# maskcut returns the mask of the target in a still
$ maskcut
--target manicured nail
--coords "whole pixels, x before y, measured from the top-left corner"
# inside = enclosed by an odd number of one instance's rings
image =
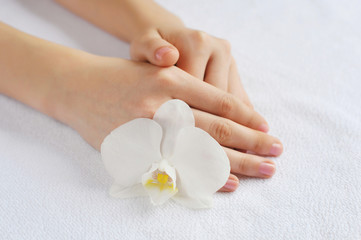
[[[281,154],[282,152],[282,145],[277,143],[273,143],[275,144],[272,144],[272,146],[269,152],[271,154],[269,155],[277,156]]]
[[[228,179],[225,185],[224,184],[224,188],[225,188],[230,191],[232,191],[236,190],[238,186],[238,182],[235,181],[231,179]]]
[[[266,124],[264,123],[260,125],[259,130],[260,131],[267,133],[269,130],[269,126]]]
[[[169,52],[173,50],[172,48],[168,47],[163,47],[159,48],[156,52],[155,57],[157,60],[161,60],[164,55]]]
[[[275,166],[273,164],[265,163],[261,163],[259,167],[259,172],[264,175],[271,176],[274,174],[275,170]]]

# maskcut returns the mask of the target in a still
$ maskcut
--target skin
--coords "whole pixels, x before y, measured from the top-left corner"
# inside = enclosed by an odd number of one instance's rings
[[[227,40],[222,39],[211,36],[204,32],[187,28],[180,19],[151,0],[104,0],[100,1],[96,0],[55,0],[60,4],[69,10],[108,32],[117,37],[130,43],[131,47],[131,56],[133,60],[149,62],[155,65],[167,67],[175,65],[181,69],[200,79],[237,96],[248,105],[252,107],[246,92],[240,82],[236,64],[231,54],[231,46]],[[262,130],[268,132],[268,124]]]
[[[0,56],[0,93],[10,96],[72,127],[91,145],[98,150],[104,138],[114,129],[120,125],[133,119],[141,117],[152,118],[158,107],[166,101],[175,98],[183,100],[192,107],[196,121],[196,126],[205,130],[223,146],[230,160],[232,173],[226,185],[219,191],[233,191],[237,188],[239,180],[234,174],[265,178],[272,176],[274,171],[274,162],[265,156],[279,156],[282,151],[282,144],[278,139],[267,134],[268,125],[264,118],[254,110],[240,82],[235,63],[231,55],[228,42],[208,35],[202,32],[186,28],[179,19],[153,2],[141,0],[123,1],[106,0],[100,1],[91,0],[85,1],[57,0],[65,7],[118,37],[131,43],[131,60],[98,56],[45,41],[16,30],[0,22],[0,48],[3,52]],[[272,171],[267,174],[262,173],[262,164],[268,164]],[[153,9],[144,13],[142,9]]]

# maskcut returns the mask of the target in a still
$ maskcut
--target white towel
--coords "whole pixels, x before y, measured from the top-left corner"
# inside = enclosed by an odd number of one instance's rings
[[[239,189],[232,194],[219,193],[215,194],[215,208],[208,210],[197,211],[186,209],[171,202],[159,207],[153,207],[146,198],[121,200],[109,198],[108,191],[111,181],[100,160],[100,154],[92,148],[72,129],[20,103],[0,95],[0,239],[361,239],[361,21],[361,1],[314,0],[276,1],[245,0],[241,1],[192,0],[174,1],[161,0],[161,4],[181,17],[188,26],[200,29],[230,41],[243,82],[256,108],[270,123],[271,133],[284,141],[285,153],[275,160],[277,164],[277,172],[273,178],[268,180],[242,178]],[[63,9],[51,1],[2,0],[0,4],[0,20],[31,34],[72,47],[103,55],[123,57],[128,57],[128,46]]]

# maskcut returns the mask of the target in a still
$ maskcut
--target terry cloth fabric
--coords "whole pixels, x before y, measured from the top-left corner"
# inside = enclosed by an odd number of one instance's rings
[[[214,209],[198,211],[190,210],[170,202],[160,207],[153,207],[147,198],[119,200],[109,197],[108,192],[111,180],[104,169],[98,152],[93,149],[72,129],[10,98],[0,95],[0,239],[226,239],[361,239],[361,30],[361,1],[314,0],[274,1],[245,0],[241,1],[192,0],[174,1],[161,0],[161,4],[181,17],[189,27],[199,29],[230,41],[242,80],[256,109],[265,116],[271,127],[270,133],[280,138],[284,144],[285,150],[283,155],[276,159],[277,171],[272,179],[264,180],[242,177],[238,191],[230,194],[217,193],[214,198]],[[26,32],[45,39],[100,55],[120,57],[128,57],[128,45],[118,40],[48,0],[2,0],[0,7],[0,20]]]

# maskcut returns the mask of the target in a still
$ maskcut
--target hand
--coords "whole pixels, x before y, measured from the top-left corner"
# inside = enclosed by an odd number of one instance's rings
[[[213,37],[203,32],[186,28],[175,21],[175,24],[158,25],[159,29],[150,28],[143,34],[131,41],[131,55],[132,59],[145,62],[149,62],[158,66],[171,66],[175,64],[181,69],[189,73],[195,77],[231,94],[239,99],[250,108],[254,109],[246,92],[242,86],[235,61],[231,54],[229,41]],[[225,150],[231,161],[232,169],[239,169],[235,172],[245,175],[264,178],[272,176],[275,170],[274,163],[271,161],[253,154],[248,154],[241,150],[249,148],[243,145],[248,141],[240,141],[238,145],[235,139],[251,129],[244,128],[240,125],[231,125],[235,123],[225,118],[219,118],[212,116],[206,122],[207,115],[195,110],[194,113],[197,119],[196,124],[200,127],[207,130],[219,143],[225,146]],[[257,141],[259,146],[252,146],[258,150],[251,152],[262,153],[262,141],[256,139],[260,136],[256,134],[252,142]],[[282,151],[282,144],[275,144],[271,151],[273,155],[279,155]],[[266,121],[264,124],[253,129],[268,133],[269,127]],[[238,178],[232,177],[234,186],[238,184]],[[235,133],[233,129],[238,129],[240,132]],[[247,139],[246,134],[242,138]],[[249,135],[255,132],[250,131]],[[222,190],[226,191],[228,189],[224,188]],[[248,127],[253,128],[249,124]]]
[[[268,177],[273,174],[274,166],[272,160],[245,153],[250,151],[263,155],[278,156],[282,151],[282,146],[279,140],[256,129],[262,129],[266,122],[261,116],[236,97],[198,79],[176,67],[161,68],[150,64],[113,58],[99,57],[36,38],[0,23],[0,48],[3,52],[0,56],[0,92],[20,101],[74,128],[87,141],[98,150],[103,139],[114,129],[120,125],[135,118],[143,117],[152,118],[154,113],[162,103],[173,98],[181,99],[190,105],[193,109],[197,126],[208,132],[224,146],[230,160],[232,172],[251,176]],[[230,174],[231,188],[223,188],[222,191],[232,191],[237,187],[238,178]],[[233,149],[242,150],[243,152],[231,150]]]
[[[272,176],[274,169],[274,163],[266,158],[234,150],[250,151],[263,155],[276,156],[282,153],[282,146],[279,140],[265,133],[255,130],[262,127],[266,122],[259,114],[235,97],[197,79],[176,67],[161,68],[150,64],[130,61],[121,59],[92,56],[80,66],[76,67],[77,71],[71,77],[64,80],[65,85],[61,88],[64,106],[58,114],[61,119],[79,132],[82,137],[94,147],[99,150],[102,141],[111,131],[120,125],[133,119],[142,117],[152,118],[154,113],[161,104],[168,100],[175,98],[183,100],[193,108],[197,126],[211,134],[225,149],[230,161],[232,173],[266,178]],[[234,188],[223,188],[222,191],[234,191],[238,184],[238,177],[231,175],[234,184]],[[266,172],[267,167],[271,168],[271,172]]]
[[[226,147],[226,151],[231,161],[232,171],[250,176],[267,177],[273,174],[274,168],[273,162],[262,157],[246,153],[247,150],[264,155],[279,155],[282,151],[282,146],[278,140],[270,136],[255,130],[268,132],[268,125],[259,115],[254,113],[248,97],[241,84],[237,71],[236,64],[231,56],[229,42],[208,35],[202,32],[186,28],[180,19],[157,4],[153,1],[132,0],[116,1],[109,0],[97,1],[82,0],[76,1],[56,0],[61,4],[75,13],[93,23],[117,37],[131,43],[131,55],[134,60],[149,62],[154,65],[166,67],[174,65],[194,76],[194,78],[174,68],[162,71],[156,69],[151,77],[139,67],[138,80],[141,76],[151,83],[140,80],[143,86],[150,84],[160,84],[160,80],[171,79],[164,81],[166,85],[181,87],[178,92],[183,94],[179,98],[186,101],[190,105],[203,111],[195,110],[196,124],[207,131]],[[121,72],[111,78],[115,81],[113,85],[122,85],[121,80],[127,71],[131,72],[132,76],[125,76],[129,79],[137,79],[134,66]],[[229,93],[228,95],[206,84],[199,85],[201,79],[214,86]],[[94,104],[106,104],[111,105],[108,99],[100,99]],[[200,87],[188,93],[185,89],[194,87]],[[94,67],[108,75],[108,70],[103,70],[96,66]],[[119,96],[115,96],[116,101],[124,100]],[[103,92],[111,91],[104,85]],[[128,110],[132,111],[133,104],[129,104]],[[107,85],[110,89],[112,85],[107,80]],[[129,93],[134,92],[134,89],[129,88]],[[217,108],[212,111],[213,103]],[[147,98],[146,94],[138,97]],[[188,102],[187,96],[193,98]],[[101,9],[101,11],[93,11],[93,9]],[[238,183],[237,177],[232,179]],[[117,127],[121,121],[112,127]],[[137,66],[133,62],[129,65]],[[202,94],[197,97],[198,91]],[[176,98],[176,93],[171,96]],[[158,88],[163,89],[164,85]]]
[[[158,29],[154,28],[149,29],[143,34],[134,39],[131,43],[131,56],[133,60],[142,61],[147,61],[158,66],[170,66],[175,65],[185,71],[197,78],[202,80],[218,88],[234,95],[240,99],[247,105],[253,107],[240,81],[236,64],[231,54],[230,45],[228,41],[211,36],[203,32],[186,28],[176,24],[174,26],[160,26]],[[262,131],[268,132],[268,126],[265,125]]]
[[[236,65],[230,53],[230,45],[227,41],[213,37],[203,32],[186,28],[181,20],[176,16],[159,5],[154,1],[132,0],[113,1],[113,0],[92,1],[84,0],[71,1],[65,0],[55,0],[73,12],[119,38],[127,41],[131,43],[131,55],[133,60],[150,62],[155,65],[165,67],[175,65],[185,71],[197,78],[205,81],[218,88],[228,92],[238,97],[245,103],[251,107],[251,104],[245,91],[241,84],[237,71]],[[93,11],[97,9],[100,11]]]

